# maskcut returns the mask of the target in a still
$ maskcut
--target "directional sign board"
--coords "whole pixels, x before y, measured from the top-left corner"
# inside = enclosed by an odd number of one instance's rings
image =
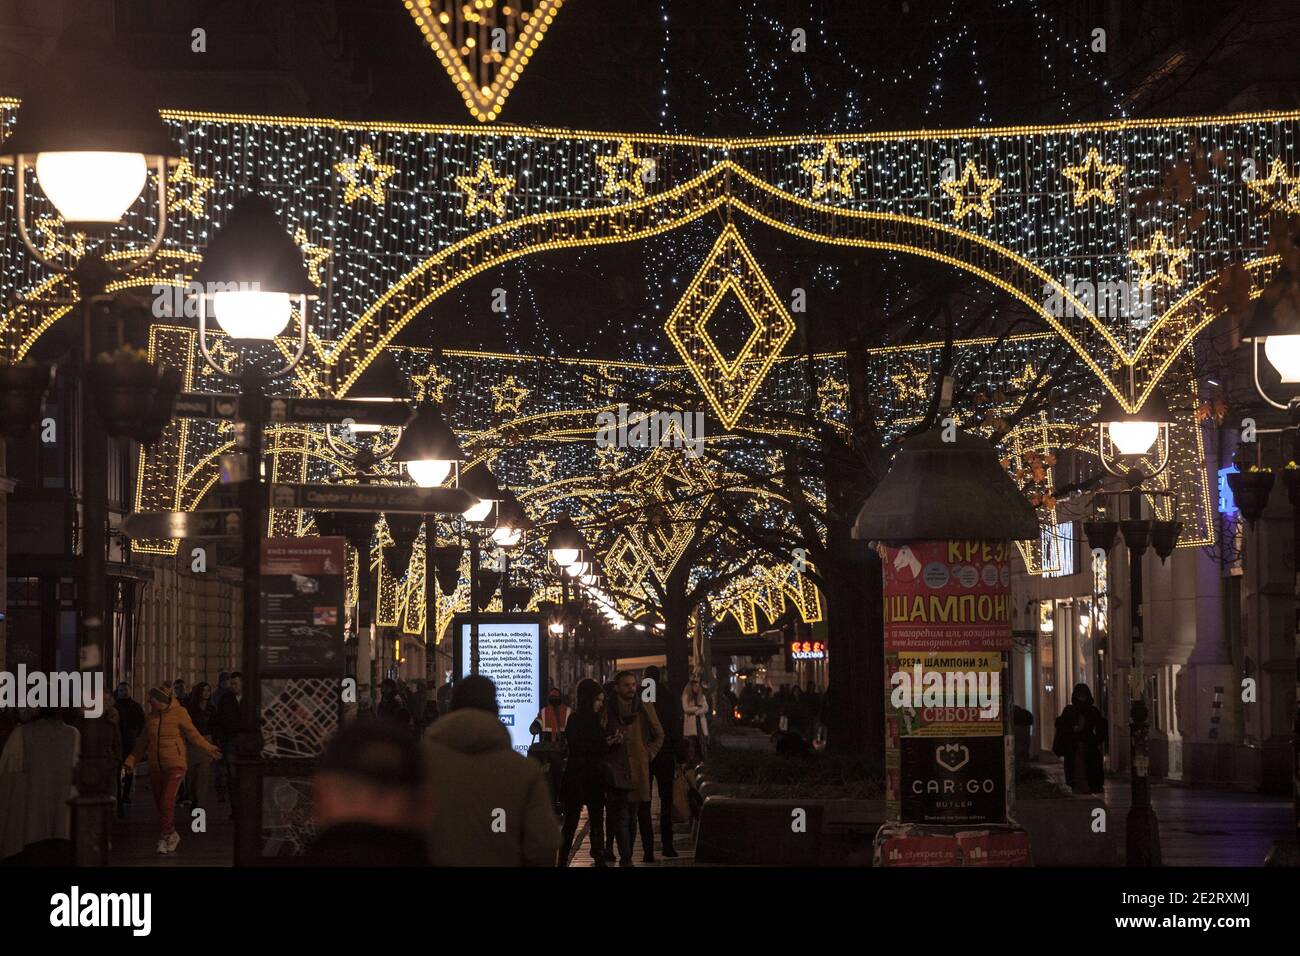
[[[234,394],[213,394],[182,392],[176,396],[173,411],[174,417],[189,418],[234,419],[237,414],[239,396]]]
[[[465,491],[455,488],[426,488],[394,486],[289,484],[272,484],[271,489],[271,504],[273,508],[323,511],[382,512],[420,514],[438,513],[461,514],[474,502],[474,498]]]
[[[274,397],[267,400],[267,420],[271,422],[292,422],[296,423],[338,425],[347,420],[359,424],[398,426],[406,424],[411,418],[411,407],[404,402],[370,401],[339,399],[299,398],[284,398]]]
[[[240,534],[241,518],[239,509],[215,509],[192,512],[154,512],[132,513],[123,520],[122,530],[128,537],[138,539],[176,539],[226,537],[236,537]]]

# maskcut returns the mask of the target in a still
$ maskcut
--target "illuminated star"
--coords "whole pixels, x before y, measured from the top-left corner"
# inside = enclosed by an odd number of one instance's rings
[[[830,411],[847,408],[847,404],[849,388],[847,383],[833,378],[828,378],[819,384],[817,391],[819,402],[820,413],[826,416]]]
[[[210,352],[213,360],[224,372],[230,372],[238,358],[238,354],[226,348],[226,339],[218,338],[210,348]],[[201,368],[201,375],[214,375],[218,373],[205,362]]]
[[[1159,282],[1175,288],[1182,284],[1182,278],[1178,273],[1178,268],[1189,258],[1191,250],[1187,248],[1172,248],[1162,230],[1157,230],[1147,249],[1137,249],[1130,252],[1129,257],[1141,266],[1139,285],[1144,288]],[[1153,268],[1153,260],[1157,260],[1157,268]]]
[[[346,204],[350,204],[365,195],[381,206],[385,203],[385,184],[396,173],[396,166],[379,163],[376,159],[370,145],[366,144],[362,148],[356,160],[352,162],[342,162],[335,164],[334,169],[347,183],[344,193],[343,199]],[[368,181],[363,181],[362,175],[363,168],[371,174]]]
[[[434,364],[430,363],[423,374],[412,376],[411,380],[415,387],[414,398],[416,402],[431,401],[437,403],[443,403],[445,390],[451,383],[450,377],[439,373]]]
[[[465,217],[471,217],[481,210],[488,209],[500,218],[505,216],[505,198],[507,193],[515,187],[515,178],[507,176],[497,176],[489,159],[485,158],[480,161],[476,176],[455,176],[455,181],[459,189],[466,194],[467,199]],[[480,190],[485,194],[490,194],[490,199],[480,195]]]
[[[321,269],[323,262],[332,256],[331,251],[310,242],[307,231],[300,226],[295,232],[294,241],[303,251],[310,278],[313,284],[319,286],[323,285],[323,279]]]
[[[928,372],[923,372],[914,365],[909,364],[906,370],[889,376],[897,391],[898,401],[907,401],[912,398],[923,399],[927,396],[926,382],[928,378]]]
[[[1097,148],[1091,148],[1082,164],[1064,167],[1061,174],[1076,186],[1072,202],[1076,207],[1086,205],[1091,198],[1100,199],[1105,205],[1113,205],[1117,202],[1114,190],[1114,183],[1126,168],[1121,164],[1103,164]]]
[[[595,163],[607,174],[603,190],[604,195],[615,195],[625,188],[638,198],[644,197],[644,187],[645,177],[655,169],[655,159],[635,156],[631,142],[624,139],[620,145],[617,153],[611,156],[598,156]],[[623,174],[628,165],[632,167],[630,177]]]
[[[202,217],[204,213],[204,196],[213,189],[215,182],[213,178],[197,176],[189,159],[182,159],[171,176],[167,198],[168,212],[184,210],[196,217]],[[189,184],[188,195],[182,199],[183,184]]]
[[[1300,175],[1294,176],[1288,175],[1283,161],[1275,156],[1271,162],[1269,176],[1265,179],[1256,178],[1247,183],[1248,188],[1255,193],[1271,208],[1281,208],[1291,213],[1300,213]]]
[[[493,396],[494,402],[494,410],[498,412],[507,411],[511,413],[518,414],[523,401],[530,392],[529,389],[518,384],[513,375],[508,375],[500,382],[489,389]]]
[[[51,258],[65,253],[75,258],[85,255],[86,234],[79,232],[64,234],[66,224],[62,216],[43,216],[37,220],[37,230],[45,238],[42,250],[44,256]]]
[[[1032,363],[1026,362],[1021,372],[1010,376],[1009,383],[1013,388],[1024,391],[1037,380],[1038,376],[1036,368]]]
[[[995,177],[982,177],[978,171],[973,160],[967,160],[960,178],[942,182],[940,186],[955,202],[953,213],[955,220],[961,220],[972,211],[977,212],[986,219],[991,219],[994,213],[991,203],[991,196],[1001,187],[1001,180]],[[978,199],[973,195],[978,192]]]
[[[527,460],[531,480],[548,483],[552,480],[556,467],[556,463],[547,457],[544,451],[539,451],[535,457]]]
[[[836,192],[850,198],[854,195],[851,177],[861,163],[861,158],[855,157],[842,158],[836,145],[826,142],[819,158],[807,158],[801,162],[801,168],[813,177],[812,198],[820,198],[828,192]]]
[[[597,446],[595,453],[599,470],[617,471],[621,466],[622,459],[627,453],[614,445]]]

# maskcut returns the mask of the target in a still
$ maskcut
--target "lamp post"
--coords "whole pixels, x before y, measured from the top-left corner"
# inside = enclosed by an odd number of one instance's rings
[[[588,544],[583,534],[576,526],[569,515],[564,514],[552,530],[548,538],[546,547],[550,557],[556,568],[561,584],[561,619],[564,629],[561,636],[561,652],[564,648],[564,638],[569,632],[569,599],[568,580],[571,576],[569,569],[581,564],[581,560],[588,550]]]
[[[1296,387],[1300,382],[1300,315],[1295,306],[1300,286],[1297,276],[1283,263],[1258,298],[1242,330],[1242,340],[1251,345],[1253,381],[1258,394],[1268,405],[1288,413],[1291,427],[1295,429],[1293,456],[1283,470],[1283,478],[1293,511],[1293,534],[1295,615],[1294,632],[1295,667],[1295,695],[1292,732],[1293,839],[1274,843],[1266,862],[1300,864],[1300,467],[1300,391]],[[1280,384],[1291,394],[1285,403],[1272,398],[1260,380],[1260,351],[1280,378]]]
[[[457,437],[436,404],[424,401],[418,406],[414,417],[403,433],[392,453],[392,459],[405,467],[407,474],[416,485],[422,487],[437,487],[453,476],[458,477],[458,469],[466,458]],[[436,676],[431,664],[436,660],[438,635],[436,579],[435,568],[438,564],[438,530],[436,514],[425,514],[426,679]]]
[[[1084,526],[1091,548],[1100,547],[1107,552],[1114,542],[1116,526],[1121,527],[1128,550],[1130,586],[1130,637],[1132,649],[1132,670],[1130,688],[1131,805],[1126,824],[1126,861],[1128,866],[1157,866],[1161,861],[1158,821],[1150,802],[1148,729],[1149,717],[1145,700],[1145,666],[1142,615],[1142,558],[1150,544],[1156,524],[1160,524],[1160,543],[1171,550],[1179,528],[1177,522],[1155,522],[1142,516],[1143,497],[1142,484],[1161,473],[1169,464],[1169,430],[1171,417],[1162,395],[1156,390],[1138,411],[1126,411],[1110,393],[1103,399],[1099,412],[1097,452],[1106,471],[1128,483],[1128,490],[1117,494],[1128,499],[1128,517],[1120,521],[1094,522]],[[1162,452],[1153,470],[1144,470],[1142,464],[1158,445]]]
[[[235,864],[250,865],[260,859],[261,748],[261,691],[259,651],[261,604],[260,560],[268,509],[267,486],[262,472],[267,381],[290,374],[304,355],[307,339],[309,301],[315,297],[300,250],[285,230],[268,201],[255,195],[241,200],[209,244],[197,276],[203,293],[199,303],[199,346],[204,359],[216,374],[241,381],[234,442],[241,456],[236,470],[241,517],[242,586],[242,666],[245,690],[241,703],[236,760],[237,802]],[[213,359],[207,343],[207,318],[209,307],[220,326],[235,340],[237,348],[271,342],[290,322],[296,298],[300,330],[297,350],[287,363],[269,376],[251,360],[239,374],[228,370]]]
[[[480,667],[479,625],[480,583],[480,550],[484,537],[482,530],[489,521],[502,495],[495,478],[485,464],[465,470],[460,476],[459,487],[478,499],[462,515],[465,527],[464,531],[470,555],[470,674],[478,675]]]
[[[15,166],[17,231],[27,252],[49,270],[69,275],[77,288],[82,322],[82,350],[73,350],[73,362],[81,388],[81,607],[79,668],[87,673],[102,672],[106,686],[112,681],[111,628],[106,627],[107,462],[105,426],[87,401],[86,379],[99,342],[94,317],[105,301],[108,282],[145,264],[156,255],[167,229],[167,172],[180,158],[151,98],[130,83],[125,65],[110,48],[76,49],[80,36],[72,30],[65,33],[54,59],[41,70],[44,82],[27,93],[13,133],[0,146],[0,164]],[[132,256],[108,258],[102,244],[74,265],[44,254],[31,239],[27,223],[27,173],[34,171],[38,184],[69,230],[105,240],[144,190],[150,167],[157,177],[157,221],[152,239],[144,250]],[[82,728],[77,797],[72,800],[75,861],[80,865],[107,865],[114,782],[105,720],[87,720]]]

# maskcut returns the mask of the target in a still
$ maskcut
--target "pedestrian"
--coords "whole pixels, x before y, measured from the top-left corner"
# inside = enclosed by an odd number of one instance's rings
[[[381,697],[376,710],[376,717],[381,720],[385,720],[411,730],[411,720],[410,713],[399,691],[396,681],[390,678],[385,678],[380,685]]]
[[[697,763],[705,758],[707,751],[709,705],[699,678],[693,678],[682,694],[681,703],[683,714],[683,734],[689,749],[689,762]]]
[[[669,858],[677,857],[673,839],[673,788],[678,766],[685,763],[688,755],[683,731],[684,719],[680,694],[674,693],[656,665],[645,667],[643,674],[643,688],[653,703],[664,734],[663,745],[650,762],[650,779],[659,793],[660,809],[660,851],[663,856]],[[651,804],[648,800],[638,806],[638,820],[643,848],[648,861],[653,861],[652,849],[654,845],[652,823]]]
[[[607,722],[614,729],[622,732],[622,738],[607,760],[611,767],[611,787],[615,792],[614,800],[606,802],[614,806],[615,828],[613,839],[619,844],[619,866],[632,866],[632,827],[640,823],[641,815],[640,804],[650,801],[650,764],[664,744],[664,732],[653,703],[642,700],[634,673],[625,670],[616,674],[613,683],[616,692],[607,708]],[[646,842],[643,833],[643,860],[648,863],[654,863],[653,840]],[[621,813],[619,803],[626,803],[626,813]],[[612,838],[606,835],[607,846]]]
[[[142,706],[131,697],[129,684],[124,681],[118,684],[115,694],[115,704],[119,717],[119,728],[121,739],[121,752],[124,756],[132,752],[145,724],[145,716]],[[125,818],[126,808],[131,805],[134,781],[134,774],[122,774],[119,779],[118,792],[118,818]]]
[[[185,685],[185,681],[178,677],[172,684],[171,692],[174,697],[182,706],[186,705],[188,698]]]
[[[569,716],[565,731],[568,753],[560,789],[564,813],[558,866],[567,866],[582,808],[587,808],[591,856],[597,867],[607,866],[604,831],[606,758],[618,740],[616,733],[611,733],[605,722],[605,694],[599,683],[587,677],[579,683],[576,690],[577,709]]]
[[[195,746],[211,759],[220,760],[223,752],[200,735],[190,718],[188,711],[175,699],[167,685],[149,690],[148,701],[150,710],[146,718],[145,731],[126,761],[124,772],[129,773],[142,758],[149,762],[152,788],[160,819],[160,838],[156,850],[160,854],[174,853],[181,840],[174,827],[176,793],[187,771],[187,743]]]
[[[234,819],[237,802],[235,794],[235,771],[234,758],[241,720],[242,690],[242,672],[236,671],[229,675],[227,686],[217,703],[212,728],[215,743],[224,755],[220,763],[220,769],[231,804],[230,819]]]
[[[194,685],[185,706],[196,729],[209,743],[214,743],[213,728],[216,712],[211,703],[212,689],[206,681]],[[189,805],[203,807],[212,775],[212,766],[209,761],[201,759],[202,753],[192,744],[187,744],[187,757],[188,765],[186,784]]]
[[[423,823],[429,816],[428,793],[425,788],[423,759],[418,742],[399,725],[385,721],[353,722],[336,734],[326,749],[312,784],[312,815],[318,834],[303,856],[304,866],[427,866],[429,862]]]
[[[1056,721],[1053,753],[1062,758],[1067,783],[1075,793],[1098,793],[1104,790],[1103,752],[1108,740],[1108,723],[1094,703],[1092,694],[1086,682],[1075,685],[1070,704],[1066,706]]]
[[[431,794],[429,846],[432,863],[444,866],[555,866],[559,844],[559,830],[540,765],[514,752],[509,734],[499,717],[495,684],[485,676],[473,675],[458,680],[451,696],[449,713],[435,722],[426,734],[425,745]]]
[[[80,749],[80,732],[66,723],[63,713],[57,709],[35,710],[19,713],[21,724],[11,732],[0,755],[0,860],[15,864],[42,865],[69,865],[73,863],[70,798],[76,795],[74,776]]]
[[[529,731],[540,739],[529,748],[529,756],[539,761],[544,768],[553,798],[561,812],[560,787],[566,756],[565,730],[572,711],[563,701],[563,697],[559,688],[552,687],[548,694],[547,702],[530,726]]]

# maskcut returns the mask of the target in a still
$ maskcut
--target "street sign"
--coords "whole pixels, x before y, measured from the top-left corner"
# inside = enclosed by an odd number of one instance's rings
[[[217,394],[182,392],[177,395],[173,408],[173,417],[188,418],[234,419],[237,414],[239,396],[234,394]]]
[[[405,402],[373,402],[365,400],[280,397],[266,398],[266,420],[271,423],[292,422],[306,424],[339,425],[348,420],[355,424],[398,426],[406,424],[412,416],[411,407]],[[238,416],[239,395],[233,394],[216,394],[183,392],[177,395],[173,408],[173,416],[181,418],[234,419]]]
[[[329,511],[342,511],[375,513],[384,512],[418,514],[438,513],[461,514],[474,502],[473,496],[458,488],[425,488],[398,486],[362,485],[272,484],[271,489],[271,504],[272,508]]]
[[[137,539],[177,539],[223,537],[238,537],[240,533],[241,515],[239,509],[215,509],[192,512],[138,512],[129,514],[122,522],[122,532],[129,537]]]
[[[313,424],[340,425],[346,420],[359,424],[398,426],[406,424],[412,416],[411,407],[404,402],[367,401],[343,399],[299,398],[286,398],[272,397],[267,400],[267,421],[275,423],[286,422]]]

